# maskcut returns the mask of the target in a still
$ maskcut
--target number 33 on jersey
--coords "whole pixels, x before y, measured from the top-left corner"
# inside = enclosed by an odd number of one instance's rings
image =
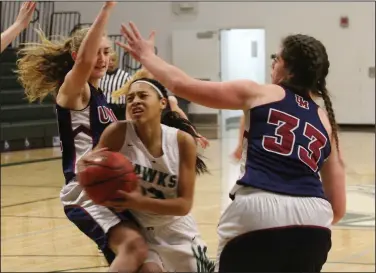
[[[331,150],[329,137],[318,115],[318,106],[312,99],[299,96],[285,88],[285,96],[282,100],[255,107],[245,113],[245,134],[241,172],[240,178],[237,182],[238,185],[247,185],[266,190],[294,195],[324,197],[319,172],[325,159],[329,156]]]
[[[268,123],[276,126],[275,132],[274,136],[264,136],[262,142],[263,146],[267,151],[286,156],[290,156],[294,152],[296,152],[300,160],[315,172],[317,171],[319,161],[322,156],[321,150],[327,143],[327,138],[322,132],[313,125],[308,122],[301,124],[298,118],[281,111],[271,108],[269,112]],[[304,127],[302,135],[311,141],[308,144],[307,148],[301,145],[297,145],[298,149],[294,151],[297,137],[296,134],[300,125]]]

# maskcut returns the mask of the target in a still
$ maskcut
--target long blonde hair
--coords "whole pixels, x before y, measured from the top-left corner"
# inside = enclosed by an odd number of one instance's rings
[[[74,61],[71,55],[73,51],[77,52],[83,40],[88,32],[89,28],[84,28],[74,32],[70,38],[61,38],[53,40],[49,40],[43,32],[39,29],[36,30],[41,41],[40,43],[24,43],[25,47],[20,50],[19,53],[21,57],[17,62],[17,69],[18,79],[24,88],[27,99],[31,102],[39,99],[41,101],[51,93],[56,96],[56,93],[63,82],[66,75],[72,68],[74,64]]]
[[[118,100],[121,96],[125,95],[129,92],[130,86],[132,82],[138,79],[144,78],[148,78],[152,79],[154,78],[152,74],[148,71],[146,69],[140,68],[142,69],[137,70],[121,88],[117,90],[112,93],[112,97],[116,100]]]

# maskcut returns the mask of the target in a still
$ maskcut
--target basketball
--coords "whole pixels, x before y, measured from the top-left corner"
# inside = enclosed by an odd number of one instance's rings
[[[132,164],[125,156],[117,152],[104,151],[88,157],[88,161],[78,167],[78,181],[85,191],[90,199],[92,199],[94,203],[99,204],[112,199],[116,198],[116,192],[119,190],[130,192],[137,188],[138,178],[134,172],[134,168]]]

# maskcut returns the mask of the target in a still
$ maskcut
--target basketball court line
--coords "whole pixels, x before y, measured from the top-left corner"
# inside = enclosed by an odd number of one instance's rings
[[[67,217],[50,216],[37,216],[29,215],[31,216],[27,215],[5,215],[1,214],[1,217],[16,218],[26,218],[43,219],[67,219]]]
[[[20,185],[14,184],[16,185],[6,184],[1,184],[1,186],[10,187],[23,187],[36,188],[40,187],[41,188],[62,188],[62,186],[45,185]]]
[[[1,206],[0,208],[2,209],[12,207],[23,205],[31,204],[34,203],[46,201],[59,198],[58,196],[53,196],[55,197],[49,197],[41,199],[25,202],[12,204],[8,205]]]
[[[22,165],[36,163],[51,161],[63,159],[62,158],[61,156],[58,157],[52,157],[39,159],[23,161],[14,162],[1,164],[0,167],[8,167]]]
[[[22,234],[18,234],[18,235],[1,238],[1,240],[2,242],[20,238],[32,236],[46,233],[53,232],[57,230],[65,229],[68,228],[72,227],[72,224],[70,223],[63,225],[58,225],[52,228],[48,229],[40,230],[36,231],[28,232]]]
[[[359,258],[369,253],[372,250],[369,248],[367,248],[357,253],[355,253],[348,255],[342,258],[345,260],[354,259]]]

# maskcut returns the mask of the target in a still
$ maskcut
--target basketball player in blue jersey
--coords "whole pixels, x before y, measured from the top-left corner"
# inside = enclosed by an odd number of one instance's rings
[[[120,192],[118,196],[124,196],[124,201],[111,201],[104,204],[119,211],[129,209],[144,229],[149,246],[149,256],[140,272],[212,272],[215,264],[206,257],[206,246],[201,237],[190,211],[192,207],[196,174],[207,172],[206,165],[197,154],[195,140],[196,134],[191,123],[176,112],[169,110],[167,91],[158,81],[150,78],[142,77],[146,72],[139,72],[135,74],[118,95],[126,95],[128,112],[132,120],[112,123],[103,133],[95,150],[104,148],[124,154],[134,164],[136,173],[140,178],[139,182],[144,194],[139,191],[135,191],[131,193]],[[81,158],[85,162],[90,162],[91,155],[96,151]]]
[[[110,40],[104,35],[108,19],[115,4],[114,2],[106,2],[92,25],[90,29],[77,30],[72,36],[63,42],[49,41],[42,32],[38,32],[42,43],[26,45],[21,51],[22,57],[18,63],[19,78],[25,89],[26,95],[30,101],[42,99],[55,91],[58,125],[61,143],[63,168],[66,184],[61,191],[60,196],[66,215],[78,228],[95,242],[101,249],[110,265],[110,271],[136,272],[147,257],[147,245],[136,226],[127,213],[116,213],[105,207],[96,205],[89,199],[76,180],[77,163],[80,158],[97,144],[102,133],[107,126],[117,119],[109,107],[103,94],[98,88],[100,78],[104,76],[108,66],[110,54]]]
[[[263,85],[250,80],[240,80],[225,82],[200,81],[187,75],[182,71],[164,61],[153,52],[154,32],[147,40],[143,38],[134,24],[130,22],[130,30],[124,24],[121,30],[127,41],[127,45],[118,43],[125,49],[173,93],[190,101],[209,107],[220,109],[243,109],[245,114],[245,125],[244,150],[241,162],[241,174],[230,195],[233,201],[222,215],[218,226],[219,242],[217,268],[221,272],[319,272],[326,260],[331,246],[331,225],[338,222],[344,215],[346,206],[345,183],[345,173],[338,141],[337,127],[331,101],[326,86],[326,77],[329,71],[329,61],[324,45],[313,37],[301,34],[288,36],[283,39],[280,51],[273,56],[272,75],[272,84]],[[313,100],[317,96],[324,100],[327,112],[320,108]]]

